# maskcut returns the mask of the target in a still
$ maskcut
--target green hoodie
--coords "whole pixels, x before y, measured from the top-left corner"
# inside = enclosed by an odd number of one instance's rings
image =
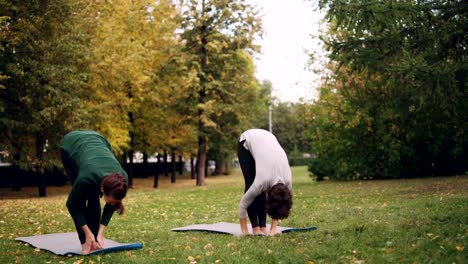
[[[69,211],[76,224],[83,227],[86,223],[85,215],[86,201],[87,194],[99,193],[102,181],[104,177],[112,173],[118,173],[124,176],[128,183],[128,176],[119,163],[112,152],[111,146],[105,138],[95,131],[72,131],[66,135],[59,144],[62,151],[63,158],[67,163],[72,165],[71,170],[76,172],[76,178],[66,204]],[[106,204],[102,213],[101,224],[107,226],[115,210],[112,205]]]

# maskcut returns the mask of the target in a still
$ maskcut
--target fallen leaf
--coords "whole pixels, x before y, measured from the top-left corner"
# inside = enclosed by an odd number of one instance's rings
[[[212,245],[210,244],[208,244],[204,246],[204,249],[207,250],[211,250],[212,249]]]
[[[83,263],[83,259],[80,259],[74,262],[72,263],[75,264],[82,264]]]
[[[464,250],[464,246],[462,245],[458,245],[457,247],[456,245],[456,250],[460,252],[462,252]]]
[[[233,243],[228,243],[227,246],[231,251],[235,251],[236,249],[236,245]]]

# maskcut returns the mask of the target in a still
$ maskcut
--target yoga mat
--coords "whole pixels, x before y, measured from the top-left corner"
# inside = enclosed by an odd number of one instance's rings
[[[219,222],[214,224],[197,224],[176,228],[171,229],[171,231],[179,232],[190,231],[203,231],[236,235],[234,236],[238,236],[242,235],[240,228],[240,224],[238,223]],[[281,233],[298,232],[304,232],[318,229],[314,226],[312,226],[301,228],[287,227],[277,226],[277,231]],[[248,229],[250,234],[252,234],[252,230],[251,225],[248,225]],[[270,224],[267,224],[267,229],[270,229]]]
[[[81,252],[81,245],[76,232],[71,232],[67,233],[56,233],[52,234],[38,235],[26,237],[19,237],[14,240],[19,241],[25,242],[37,248],[49,251],[57,255],[83,255]],[[94,251],[86,255],[90,255],[101,254],[112,252],[125,250],[138,249],[143,248],[143,245],[140,243],[121,243],[108,239],[104,239],[104,244],[106,248]]]

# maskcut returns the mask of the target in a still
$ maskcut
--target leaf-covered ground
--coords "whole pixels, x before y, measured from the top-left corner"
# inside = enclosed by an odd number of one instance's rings
[[[171,232],[170,229],[196,223],[237,222],[237,208],[243,189],[243,180],[238,169],[229,176],[208,177],[205,187],[195,187],[195,181],[181,177],[172,185],[168,177],[161,177],[159,190],[152,189],[152,179],[137,179],[125,202],[127,212],[121,216],[114,216],[107,230],[107,237],[122,242],[140,242],[144,244],[144,249],[87,257],[60,257],[44,251],[37,250],[13,239],[20,236],[74,231],[74,227],[64,204],[70,187],[48,187],[46,198],[37,198],[37,188],[24,188],[19,192],[0,188],[0,263],[357,263],[467,263],[468,226],[468,176],[402,180],[344,182],[314,182],[308,175],[305,167],[293,167],[294,206],[291,216],[280,225],[300,227],[312,225],[318,226],[318,230],[304,233],[293,233],[269,237],[239,237],[208,233],[185,232],[181,233]]]

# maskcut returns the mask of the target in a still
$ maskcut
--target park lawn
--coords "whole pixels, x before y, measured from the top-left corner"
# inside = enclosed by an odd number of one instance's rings
[[[291,216],[286,220],[281,221],[280,225],[294,227],[317,226],[319,230],[302,233],[292,233],[269,237],[240,237],[200,232],[170,232],[171,228],[200,223],[238,222],[237,207],[243,191],[243,179],[238,169],[231,176],[207,177],[206,186],[196,188],[194,180],[183,178],[170,185],[168,177],[161,177],[159,190],[152,189],[152,179],[135,179],[134,189],[130,190],[125,202],[127,212],[121,216],[114,216],[106,232],[107,237],[122,242],[140,242],[144,244],[144,249],[88,257],[78,256],[61,257],[45,251],[36,250],[24,243],[13,241],[18,236],[75,231],[65,205],[69,187],[49,187],[47,198],[36,198],[37,189],[25,188],[20,192],[14,192],[9,189],[0,189],[0,263],[468,263],[468,176],[401,180],[343,182],[315,182],[309,177],[305,167],[293,167],[293,184],[294,202]]]

